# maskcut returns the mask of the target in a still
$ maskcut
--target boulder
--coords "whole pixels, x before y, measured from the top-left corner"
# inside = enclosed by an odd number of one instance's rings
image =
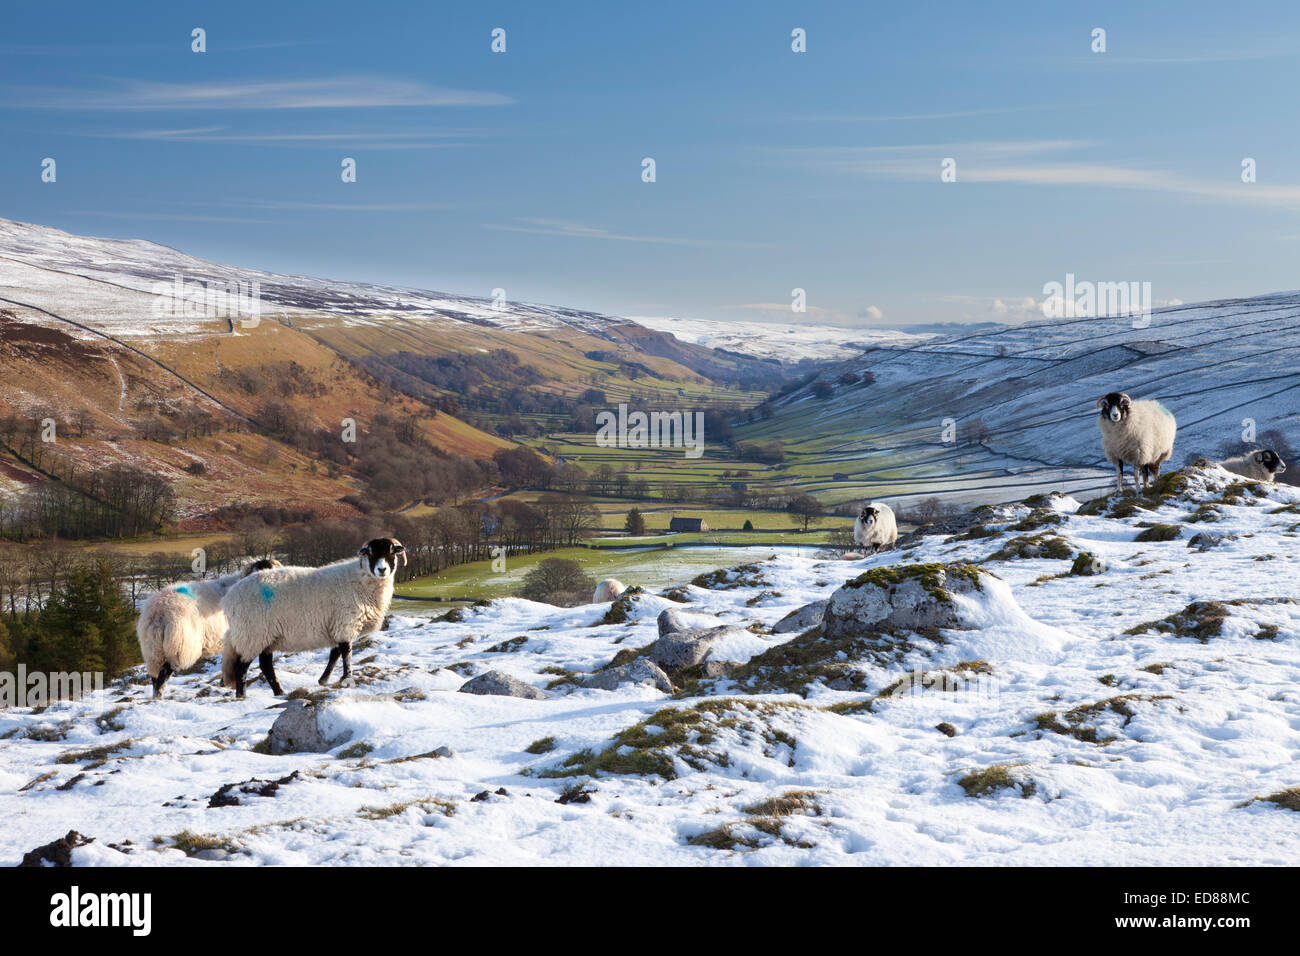
[[[1237,540],[1238,536],[1234,534],[1221,535],[1208,532],[1199,532],[1190,539],[1187,546],[1203,552],[1219,546],[1226,541]]]
[[[352,730],[339,731],[330,728],[323,719],[332,705],[329,701],[316,702],[300,699],[289,702],[271,727],[269,738],[270,753],[278,755],[294,753],[324,753],[352,739]]]
[[[492,670],[471,679],[459,688],[459,692],[483,695],[505,696],[530,699],[546,699],[549,695],[537,688],[500,671]]]
[[[579,679],[580,686],[605,690],[613,690],[619,686],[627,683],[653,686],[664,693],[671,694],[674,689],[668,676],[657,664],[646,658],[638,658],[632,662],[587,676]]]
[[[823,599],[804,606],[788,614],[773,626],[772,633],[779,634],[804,631],[821,623],[828,601]]]
[[[706,628],[690,628],[668,632],[652,645],[650,652],[651,659],[669,674],[704,662],[710,655],[715,644],[727,637],[750,641],[754,635],[743,629],[729,625]]]
[[[1016,601],[1006,581],[975,565],[930,563],[891,566],[872,569],[839,588],[829,598],[817,639],[830,642],[851,641],[874,635],[881,640],[913,640],[915,635],[941,642],[945,653],[961,655],[958,659],[997,661],[1051,662],[1057,660],[1073,635],[1031,619]]]

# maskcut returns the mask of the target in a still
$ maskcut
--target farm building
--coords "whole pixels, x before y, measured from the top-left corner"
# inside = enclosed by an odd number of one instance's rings
[[[707,524],[702,518],[675,517],[670,520],[669,532],[701,532],[710,530]]]

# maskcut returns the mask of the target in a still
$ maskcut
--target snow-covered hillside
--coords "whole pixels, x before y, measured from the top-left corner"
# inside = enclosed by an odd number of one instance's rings
[[[821,399],[805,388],[780,402],[771,418],[737,430],[740,440],[785,440],[787,451],[849,476],[846,482],[813,485],[814,491],[841,491],[843,497],[948,494],[971,503],[1023,496],[1028,486],[1100,489],[1110,468],[1100,450],[1095,402],[1113,390],[1164,402],[1180,426],[1171,465],[1218,454],[1223,446],[1276,428],[1296,441],[1300,433],[1300,292],[1163,308],[1152,313],[1149,324],[1129,318],[1068,318],[949,336],[907,346],[881,346],[822,375],[835,392]],[[844,370],[873,373],[871,384],[839,385],[836,377]]]
[[[72,854],[78,864],[447,864],[1293,864],[1299,844],[1293,796],[1256,801],[1300,786],[1300,608],[1296,601],[1300,492],[1245,483],[1214,467],[1167,477],[1150,499],[1102,499],[1085,506],[1062,495],[981,510],[959,536],[930,535],[866,561],[780,556],[660,597],[648,594],[627,601],[628,621],[601,623],[608,606],[560,609],[507,597],[465,611],[459,623],[400,617],[356,652],[359,687],[326,692],[331,735],[351,735],[328,752],[273,756],[261,745],[284,706],[258,680],[241,703],[218,686],[216,664],[173,680],[170,699],[150,702],[142,674],[113,688],[103,713],[86,702],[0,713],[0,864],[74,829],[96,840]],[[709,659],[748,662],[724,677],[687,681],[678,700],[648,686],[577,689],[578,678],[657,640],[656,614],[673,607],[735,625]],[[940,609],[939,624],[866,628],[772,629],[789,613],[833,594],[848,578],[877,568],[831,603],[838,613],[906,592],[931,594],[931,606],[895,608],[916,618]],[[467,676],[502,671],[550,694],[538,700],[457,693]],[[315,694],[324,653],[288,657],[276,666],[287,690]],[[960,566],[966,562],[997,574],[1002,583]]]
[[[221,313],[250,314],[238,298],[241,289],[256,295],[261,313],[273,318],[282,312],[343,317],[348,324],[376,323],[394,317],[470,323],[523,331],[568,327],[598,335],[613,326],[631,324],[627,320],[584,311],[464,296],[374,284],[287,275],[237,267],[198,258],[152,242],[78,236],[50,227],[0,219],[0,296],[75,319],[109,335],[127,337],[190,333],[205,326],[205,319],[159,313],[157,290],[171,287],[178,276],[190,286],[181,294],[194,305],[202,305],[207,287],[235,289]]]
[[[814,321],[791,323],[736,321],[714,321],[673,317],[631,316],[632,320],[651,329],[669,333],[681,341],[762,358],[774,358],[789,364],[803,359],[822,360],[845,359],[876,345],[910,345],[934,337],[882,329],[837,327],[818,324]]]

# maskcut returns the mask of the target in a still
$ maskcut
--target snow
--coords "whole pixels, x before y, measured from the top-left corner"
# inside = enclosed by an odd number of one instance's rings
[[[735,321],[715,321],[682,317],[630,316],[631,320],[648,328],[669,333],[683,342],[727,350],[760,358],[773,358],[792,364],[804,360],[832,360],[848,358],[871,346],[882,345],[902,346],[921,342],[932,337],[885,329],[838,327],[822,324],[814,320],[798,323]]]
[[[1300,784],[1300,604],[1294,604],[1300,492],[1282,485],[1225,496],[1233,477],[1207,468],[1179,496],[1123,519],[1056,509],[1061,524],[1038,529],[1105,559],[1110,569],[1095,577],[1070,576],[1066,559],[989,559],[1014,533],[963,541],[930,535],[915,548],[852,561],[782,553],[717,589],[686,588],[687,606],[648,597],[629,623],[600,624],[608,604],[562,609],[509,597],[466,610],[459,624],[400,615],[355,653],[358,687],[331,690],[333,722],[353,738],[330,753],[272,756],[255,751],[283,706],[257,679],[242,703],[219,687],[216,662],[172,680],[168,699],[152,702],[139,671],[111,687],[102,706],[91,700],[0,713],[0,866],[74,828],[97,839],[73,858],[85,865],[446,864],[471,865],[1054,864],[1293,864],[1300,842],[1292,811],[1252,799]],[[467,677],[494,668],[545,689],[562,670],[590,671],[657,638],[653,608],[675,605],[754,632],[725,650],[737,660],[796,638],[764,630],[804,603],[823,598],[866,568],[914,562],[974,562],[997,575],[998,582],[960,606],[963,620],[977,629],[945,631],[941,643],[917,636],[901,659],[885,664],[859,660],[872,694],[812,686],[807,693],[745,693],[728,678],[678,701],[642,685],[609,690],[553,688],[543,701],[455,693]],[[713,735],[696,767],[670,748],[676,779],[630,773],[552,779],[540,775],[573,755],[610,746],[614,735],[660,710],[713,702],[723,711],[703,716]],[[866,699],[910,674],[947,670],[976,657],[993,667],[986,693],[927,690],[880,698],[869,710],[828,709]],[[1220,632],[1203,640],[1148,626],[1197,601],[1235,601]],[[777,837],[751,826],[752,804],[793,791],[812,791],[816,811],[782,817]],[[1202,553],[1182,541],[1134,542],[1143,523],[1174,523],[1235,538]],[[997,763],[1034,786],[971,798],[957,781]],[[324,652],[281,657],[276,666],[286,690],[315,690]],[[242,805],[208,809],[208,798],[225,784],[280,779],[296,772],[272,797],[244,796]],[[171,837],[186,830],[227,841],[229,860],[208,862],[171,847]],[[743,841],[730,851],[687,842],[724,824]],[[565,787],[585,780],[589,803],[556,803]],[[1210,524],[1188,521],[1206,500],[1223,516]],[[1084,733],[1057,733],[1038,718],[1045,714]],[[552,752],[528,753],[531,743],[554,737]],[[77,752],[107,746],[121,748],[95,757]],[[1027,509],[1010,508],[1005,523],[1019,521]],[[951,739],[934,728],[942,721],[956,729]],[[40,725],[53,740],[26,736]],[[446,745],[451,757],[423,756]]]

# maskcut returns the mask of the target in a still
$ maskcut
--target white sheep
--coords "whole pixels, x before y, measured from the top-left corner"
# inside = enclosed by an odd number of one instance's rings
[[[1159,474],[1161,464],[1172,456],[1177,427],[1174,415],[1156,400],[1133,401],[1126,393],[1112,392],[1097,400],[1098,419],[1104,453],[1117,470],[1117,491],[1124,492],[1124,463],[1132,464],[1137,488],[1149,487]]]
[[[1259,481],[1274,482],[1276,475],[1286,471],[1286,464],[1273,450],[1258,450],[1229,458],[1219,462],[1220,466],[1236,474]]]
[[[273,558],[252,562],[241,571],[212,580],[197,580],[173,585],[152,594],[144,604],[136,625],[137,637],[155,698],[160,697],[168,680],[174,673],[188,669],[202,657],[215,656],[221,649],[227,622],[220,603],[230,588],[248,574],[280,565]]]
[[[350,679],[352,643],[359,637],[380,628],[391,603],[398,560],[406,564],[405,548],[394,538],[375,538],[358,550],[359,559],[349,559],[318,568],[281,567],[252,576],[232,587],[221,603],[228,622],[223,647],[222,678],[225,686],[234,686],[238,697],[244,697],[246,671],[255,658],[274,695],[284,694],[272,666],[272,651],[293,652],[330,648],[329,662],[318,683],[324,686],[341,655],[343,662],[343,682]]]
[[[620,596],[626,589],[625,585],[616,579],[610,578],[599,582],[595,589],[593,597],[593,603],[611,602]]]
[[[875,553],[886,548],[893,548],[897,539],[897,522],[893,511],[886,503],[866,503],[854,523],[854,540],[865,552]]]

